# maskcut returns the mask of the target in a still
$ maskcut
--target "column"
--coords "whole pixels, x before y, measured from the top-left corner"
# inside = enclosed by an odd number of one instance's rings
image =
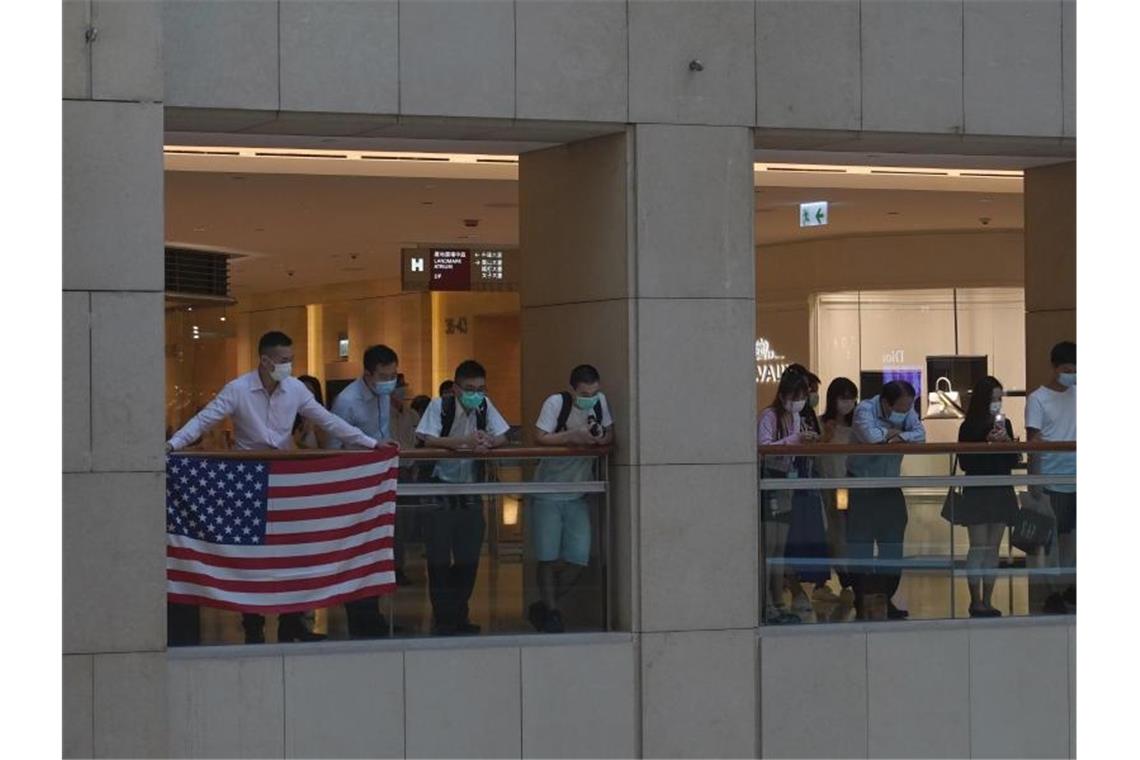
[[[63,368],[63,754],[67,757],[154,757],[167,755],[164,474],[163,198],[161,20],[157,2],[69,1],[63,3]]]
[[[1026,321],[1026,389],[1030,392],[1051,378],[1052,371],[1049,356],[1052,346],[1063,340],[1076,340],[1076,162],[1066,163],[1026,169],[1024,183],[1025,295]]]
[[[600,369],[615,412],[618,435],[613,470],[613,595],[616,627],[634,631],[640,641],[641,753],[647,756],[756,756],[757,511],[754,424],[756,406],[751,355],[755,320],[751,130],[733,127],[637,125],[625,133],[524,155],[520,161],[524,417],[532,420],[544,395],[565,385],[565,375],[574,362],[591,359]]]

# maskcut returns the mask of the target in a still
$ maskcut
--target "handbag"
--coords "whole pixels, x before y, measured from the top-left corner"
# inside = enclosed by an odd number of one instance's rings
[[[962,502],[963,495],[961,487],[952,486],[948,490],[941,511],[941,516],[950,523],[954,524],[954,516]],[[950,475],[953,476],[957,468],[957,454],[951,458]]]
[[[1030,491],[1019,494],[1020,508],[1010,531],[1010,544],[1016,548],[1031,555],[1042,549],[1047,553],[1052,545],[1056,522],[1051,505],[1047,496],[1036,494]]]
[[[928,393],[928,407],[926,417],[932,419],[961,419],[965,417],[965,413],[961,406],[960,393],[952,389],[952,384],[949,378],[942,376],[935,381],[935,390]]]

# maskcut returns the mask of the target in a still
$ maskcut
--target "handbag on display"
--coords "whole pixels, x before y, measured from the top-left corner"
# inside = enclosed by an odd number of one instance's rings
[[[948,490],[942,507],[941,516],[950,523],[954,523],[954,517],[962,501],[963,495],[961,487],[951,486]],[[950,472],[950,476],[954,475],[957,468],[957,456],[953,455],[951,461]]]
[[[1011,545],[1027,554],[1035,554],[1039,548],[1048,553],[1052,544],[1056,523],[1051,504],[1047,496],[1029,491],[1019,494],[1020,508],[1010,531],[1010,541]]]
[[[952,389],[952,384],[949,378],[942,376],[935,381],[935,390],[928,393],[928,407],[926,417],[930,419],[961,419],[965,417],[965,413],[961,406],[960,393]]]

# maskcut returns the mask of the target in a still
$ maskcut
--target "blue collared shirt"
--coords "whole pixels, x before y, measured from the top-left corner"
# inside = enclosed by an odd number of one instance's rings
[[[916,411],[911,407],[901,425],[893,425],[883,412],[880,397],[877,395],[860,403],[854,412],[853,431],[855,442],[872,444],[885,443],[893,428],[900,430],[901,440],[909,442],[924,442],[926,438],[925,429]],[[862,477],[896,477],[900,474],[902,455],[896,454],[882,455],[851,455],[847,461],[847,468],[851,474]]]
[[[389,422],[391,414],[391,401],[389,396],[380,396],[365,385],[363,378],[358,377],[355,381],[341,391],[333,403],[332,413],[378,440],[390,440]],[[329,448],[341,448],[344,442],[335,439],[329,441]]]

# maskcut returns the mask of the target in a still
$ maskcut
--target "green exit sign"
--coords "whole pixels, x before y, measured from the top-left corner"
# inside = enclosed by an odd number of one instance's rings
[[[818,201],[820,202],[801,203],[799,215],[800,227],[809,227],[826,226],[828,223],[828,201]]]

